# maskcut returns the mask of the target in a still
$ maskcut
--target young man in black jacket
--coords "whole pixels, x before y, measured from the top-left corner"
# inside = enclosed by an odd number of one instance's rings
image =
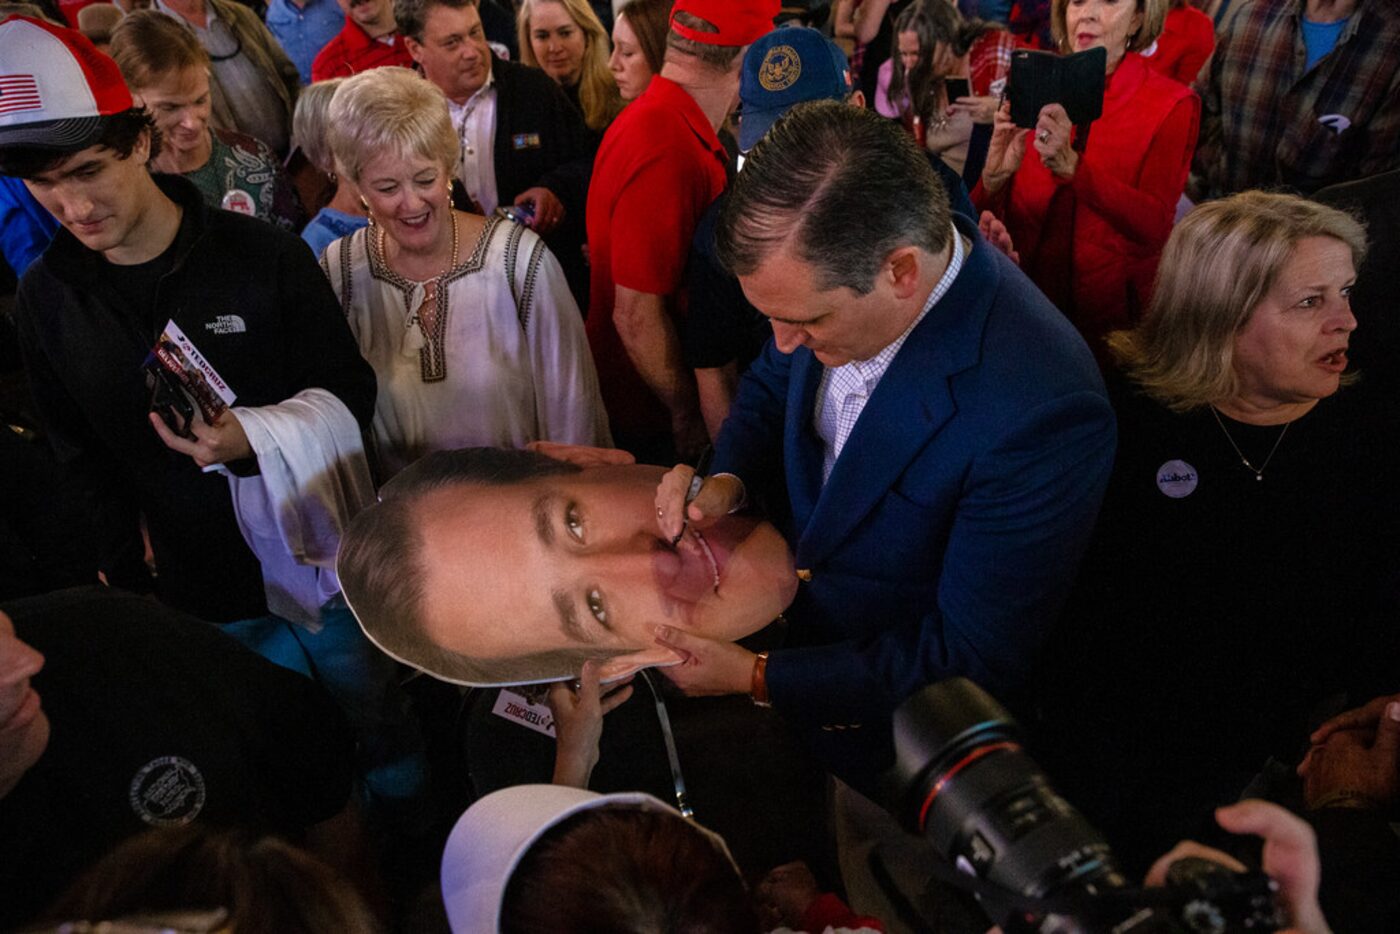
[[[137,519],[144,517],[159,575],[155,589],[162,601],[223,628],[274,661],[318,676],[351,713],[371,749],[366,764],[399,759],[382,739],[392,718],[385,701],[393,666],[366,642],[343,603],[332,600],[319,610],[319,626],[299,627],[269,612],[261,565],[240,532],[227,479],[203,469],[216,464],[244,477],[259,472],[250,442],[232,408],[207,420],[195,409],[182,437],[162,420],[143,366],[162,335],[183,334],[245,409],[276,405],[314,387],[333,394],[364,429],[373,411],[376,387],[373,371],[360,355],[329,285],[300,240],[252,217],[206,209],[195,187],[179,177],[152,177],[146,167],[159,148],[159,136],[145,111],[135,108],[115,64],[74,31],[13,16],[0,24],[0,59],[13,74],[0,89],[0,173],[19,177],[64,228],[21,280],[14,316],[36,412],[70,478],[89,499],[108,583],[147,590]]]
[[[195,189],[179,178],[151,177],[146,166],[160,143],[144,111],[134,110],[115,65],[68,32],[14,17],[0,26],[0,48],[8,58],[47,56],[53,64],[40,74],[41,106],[26,124],[0,109],[0,170],[22,179],[64,228],[20,283],[14,315],[36,408],[60,458],[93,497],[103,544],[129,540],[138,510],[145,515],[160,576],[158,594],[164,601],[211,622],[226,623],[266,613],[259,565],[238,531],[225,478],[201,471],[208,464],[223,463],[244,474],[255,469],[247,439],[231,410],[209,423],[195,419],[191,435],[168,449],[154,426],[142,363],[170,321],[176,322],[246,407],[276,404],[313,385],[333,392],[364,426],[373,410],[376,381],[360,356],[328,284],[300,242],[250,218],[204,208]],[[140,588],[139,571],[108,562],[108,582]],[[83,90],[98,106],[82,110]],[[38,72],[46,62],[24,63]]]

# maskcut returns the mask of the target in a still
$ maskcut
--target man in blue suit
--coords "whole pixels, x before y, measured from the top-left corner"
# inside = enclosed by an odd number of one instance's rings
[[[1013,704],[1075,572],[1107,482],[1115,445],[1114,418],[1092,356],[1070,324],[1008,259],[979,236],[974,220],[949,213],[947,197],[918,147],[895,127],[866,111],[826,102],[795,107],[754,149],[737,177],[720,223],[720,255],[773,326],[774,340],[746,375],[716,446],[714,472],[685,506],[692,470],[677,466],[657,488],[657,516],[663,535],[679,534],[683,520],[699,527],[746,504],[749,492],[778,488],[790,504],[789,538],[800,582],[786,647],[766,655],[662,625],[656,637],[684,660],[665,672],[689,694],[749,693],[803,730],[834,773],[867,794],[891,759],[890,713],[926,683],[963,674]]]

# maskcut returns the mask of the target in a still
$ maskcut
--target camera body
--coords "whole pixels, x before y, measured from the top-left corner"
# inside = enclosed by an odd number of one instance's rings
[[[1278,930],[1284,922],[1275,901],[1273,883],[1259,872],[1237,873],[1204,859],[1181,860],[1172,866],[1165,889],[1138,889],[1130,886],[1116,866],[1109,844],[1054,788],[1023,747],[1019,729],[1007,711],[969,680],[957,677],[930,685],[908,699],[894,715],[895,764],[886,776],[886,806],[908,829],[925,837],[936,851],[965,875],[990,915],[1007,931],[1068,932],[1257,932]]]

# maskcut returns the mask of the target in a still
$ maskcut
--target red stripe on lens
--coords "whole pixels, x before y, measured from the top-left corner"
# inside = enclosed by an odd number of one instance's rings
[[[918,819],[918,831],[924,833],[927,815],[935,799],[949,782],[961,771],[975,762],[994,752],[1003,751],[1019,751],[1022,747],[1015,742],[1006,741],[980,747],[975,749],[949,769],[945,773],[934,786],[920,809]]]

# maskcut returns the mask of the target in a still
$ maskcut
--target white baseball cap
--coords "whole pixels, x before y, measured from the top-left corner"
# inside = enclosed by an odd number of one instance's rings
[[[457,821],[445,845],[441,867],[441,890],[453,934],[476,934],[499,931],[502,899],[510,880],[523,856],[548,830],[577,813],[601,807],[621,807],[669,814],[683,820],[678,811],[650,795],[639,792],[606,794],[558,785],[519,785],[488,794],[470,806]],[[695,829],[709,835],[727,856],[728,850],[721,838],[696,824]]]
[[[76,150],[92,144],[101,132],[103,117],[125,112],[133,107],[131,95],[115,62],[92,45],[80,32],[30,17],[15,15],[0,21],[0,146],[28,146]]]

